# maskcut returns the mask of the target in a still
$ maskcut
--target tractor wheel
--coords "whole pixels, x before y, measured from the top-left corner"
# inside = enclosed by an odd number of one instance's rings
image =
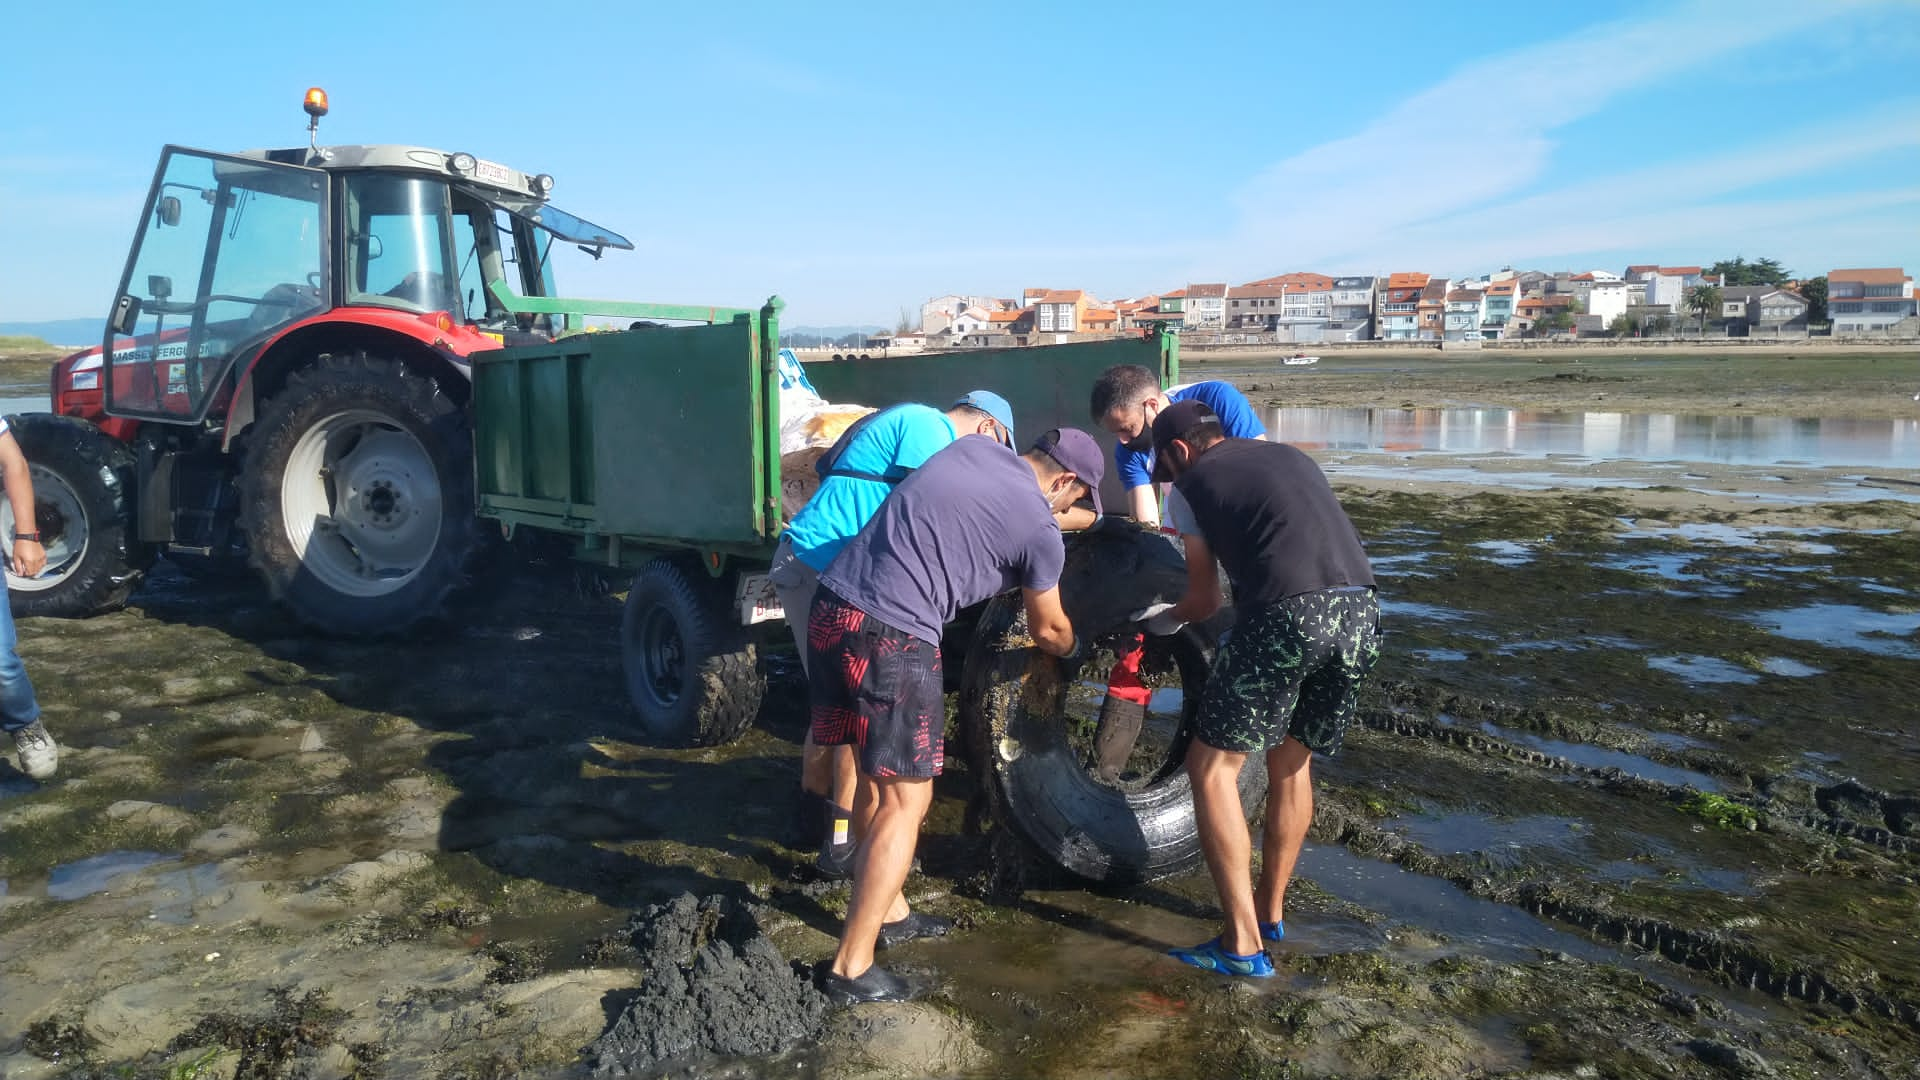
[[[251,436],[240,494],[249,555],[273,594],[303,622],[326,633],[376,635],[398,633],[440,612],[447,596],[466,582],[469,565],[483,544],[474,510],[470,428],[467,416],[431,378],[410,372],[401,363],[360,355],[322,357],[317,365],[294,375],[266,406]]]
[[[642,567],[627,596],[622,625],[622,658],[631,698],[640,718],[641,727],[650,741],[672,746],[719,745],[735,739],[751,725],[757,714],[765,689],[765,676],[757,649],[731,612],[731,591],[696,566],[670,558],[658,558]]]
[[[122,607],[154,559],[152,548],[137,541],[131,488],[134,460],[129,448],[84,421],[47,414],[7,416],[8,423],[29,464],[35,499],[35,520],[46,551],[46,570],[31,579],[13,574],[10,561],[14,516],[11,503],[0,499],[0,538],[9,563],[6,577],[12,613],[21,616],[85,616]]]
[[[1201,692],[1223,620],[1186,628],[1175,636],[1146,639],[1145,671],[1155,694],[1125,767],[1114,781],[1099,780],[1092,766],[1097,715],[1114,647],[1128,648],[1132,634],[1125,615],[1156,601],[1177,599],[1184,586],[1184,569],[1177,547],[1154,533],[1120,526],[1087,536],[1070,547],[1061,600],[1079,632],[1102,645],[1074,685],[1061,679],[1058,661],[1033,648],[1018,595],[1004,595],[987,606],[968,650],[962,689],[962,718],[972,770],[984,782],[995,817],[1011,826],[1040,857],[1090,881],[1119,884],[1147,881],[1191,869],[1202,857],[1189,776],[1183,767]],[[1240,775],[1241,799],[1249,815],[1257,809],[1266,791],[1264,760],[1253,754]]]

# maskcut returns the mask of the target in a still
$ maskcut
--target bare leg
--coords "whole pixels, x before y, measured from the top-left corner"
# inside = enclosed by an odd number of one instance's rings
[[[805,791],[819,796],[830,797],[838,792],[834,773],[835,747],[823,747],[816,743],[810,729],[803,742],[802,759],[802,786]],[[849,802],[837,802],[836,805],[849,806]],[[853,784],[849,783],[848,798]]]
[[[872,964],[878,933],[893,904],[905,905],[900,894],[910,870],[919,831],[932,800],[933,786],[930,778],[875,778],[862,776],[859,803],[870,808],[869,823],[855,866],[853,888],[846,926],[831,968],[835,974],[858,979]]]
[[[852,831],[855,844],[864,846],[868,837],[873,834],[876,816],[881,799],[879,781],[856,772],[857,792],[853,799]],[[890,923],[906,918],[912,911],[902,891],[898,891],[886,910],[883,922]],[[855,878],[855,896],[858,892],[859,869],[856,861]],[[928,806],[931,802],[931,784],[929,784]],[[855,859],[864,858],[864,854],[858,854]],[[911,867],[911,853],[908,863],[909,872]],[[902,875],[902,887],[906,878]]]
[[[855,750],[851,744],[831,748],[831,779],[830,796],[835,806],[849,808],[853,806],[860,778]]]
[[[1296,739],[1288,737],[1267,752],[1270,788],[1263,837],[1263,864],[1259,888],[1255,898],[1259,919],[1264,922],[1282,921],[1284,897],[1313,817],[1314,803],[1310,772],[1311,751]]]
[[[1252,890],[1250,838],[1236,781],[1247,755],[1215,748],[1195,740],[1187,753],[1186,766],[1193,783],[1198,825],[1203,852],[1221,902],[1224,918],[1221,946],[1229,952],[1242,956],[1261,951]]]

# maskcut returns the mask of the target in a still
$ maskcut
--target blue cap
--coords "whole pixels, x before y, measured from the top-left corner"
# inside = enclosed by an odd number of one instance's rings
[[[974,390],[961,397],[951,407],[967,406],[983,411],[993,418],[999,426],[1003,443],[1010,448],[1015,448],[1013,417],[1011,406],[1003,397],[989,390]]]

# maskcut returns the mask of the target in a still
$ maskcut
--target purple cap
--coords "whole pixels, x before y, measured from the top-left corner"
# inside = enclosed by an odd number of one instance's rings
[[[1036,441],[1033,448],[1049,456],[1064,469],[1075,474],[1079,481],[1089,486],[1093,508],[1096,514],[1104,514],[1099,489],[1104,478],[1105,456],[1092,436],[1079,428],[1066,427],[1047,432]]]

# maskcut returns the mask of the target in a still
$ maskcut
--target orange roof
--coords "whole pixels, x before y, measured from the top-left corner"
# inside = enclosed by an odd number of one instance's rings
[[[1829,271],[1828,277],[1829,281],[1844,281],[1875,285],[1900,285],[1910,280],[1901,267],[1885,268],[1839,269]]]
[[[1699,266],[1685,266],[1683,267],[1661,267],[1657,269],[1660,274],[1670,276],[1700,275],[1703,269]]]
[[[1630,265],[1627,269],[1629,273],[1640,273],[1656,271],[1661,268],[1657,264]]]
[[[1450,302],[1471,300],[1476,301],[1482,298],[1484,291],[1469,289],[1458,289],[1447,292],[1446,300]]]
[[[989,313],[988,318],[989,323],[1013,323],[1027,316],[1031,313],[1030,307],[1015,311],[998,311]]]
[[[1491,283],[1487,291],[1489,295],[1513,295],[1516,289],[1517,282],[1511,280]]]
[[[1101,322],[1112,322],[1117,320],[1117,312],[1113,310],[1097,309],[1091,309],[1085,312],[1084,321],[1088,323]]]
[[[1081,301],[1084,297],[1084,290],[1051,290],[1038,298],[1039,303],[1075,303]]]
[[[1189,284],[1187,291],[1187,295],[1197,298],[1222,298],[1226,296],[1228,287],[1222,283],[1209,283],[1207,284]]]
[[[1576,275],[1574,275],[1571,280],[1578,281],[1591,281],[1596,280],[1595,275],[1591,272],[1587,272]]]
[[[1278,286],[1289,292],[1331,291],[1334,281],[1330,276],[1307,272],[1293,272],[1249,282],[1241,288]]]
[[[1417,289],[1424,288],[1430,279],[1430,275],[1419,272],[1408,272],[1404,273],[1394,273],[1390,275],[1387,287],[1391,289]]]

